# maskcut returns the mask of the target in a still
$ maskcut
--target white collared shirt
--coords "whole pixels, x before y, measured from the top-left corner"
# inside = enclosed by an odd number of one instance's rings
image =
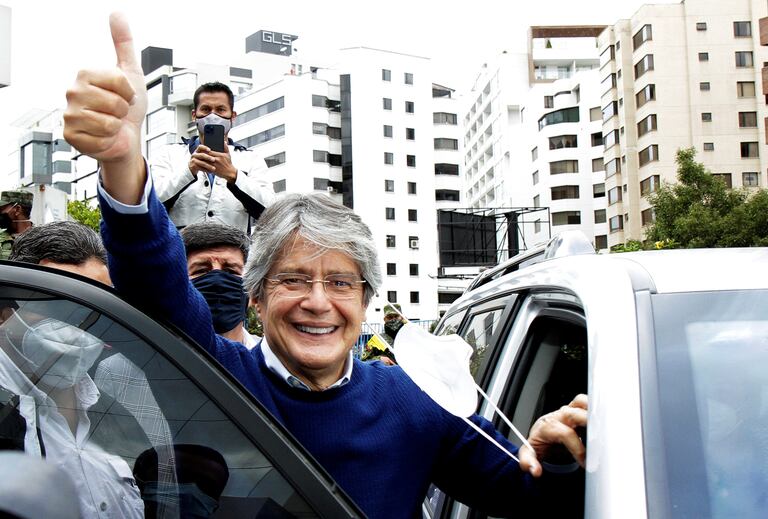
[[[266,366],[274,373],[286,382],[291,387],[312,391],[307,385],[295,376],[291,374],[274,353],[269,346],[265,337],[261,341],[261,347]],[[341,378],[325,389],[330,389],[343,386],[350,381],[354,362],[352,352],[350,349],[346,361],[346,366]]]

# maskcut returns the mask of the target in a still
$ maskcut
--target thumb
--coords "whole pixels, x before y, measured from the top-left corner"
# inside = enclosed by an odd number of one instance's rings
[[[125,72],[136,72],[139,68],[134,49],[133,40],[127,18],[121,13],[115,12],[110,15],[110,28],[117,59],[117,66]]]

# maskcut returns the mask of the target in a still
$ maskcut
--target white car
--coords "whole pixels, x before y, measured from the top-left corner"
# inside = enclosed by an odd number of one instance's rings
[[[672,250],[596,255],[588,243],[571,234],[555,238],[545,247],[482,273],[439,322],[436,334],[460,333],[476,351],[470,364],[477,382],[525,435],[536,417],[568,403],[576,393],[589,393],[589,419],[583,503],[567,503],[568,516],[594,518],[768,518],[768,248],[739,249]],[[435,490],[424,503],[425,517],[484,517]],[[501,432],[509,430],[482,399],[478,413],[492,420]]]

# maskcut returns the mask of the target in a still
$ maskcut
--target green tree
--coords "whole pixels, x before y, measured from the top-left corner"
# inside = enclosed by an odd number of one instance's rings
[[[655,214],[655,220],[646,231],[646,248],[669,248],[675,246],[686,248],[767,246],[768,242],[768,191],[762,189],[752,192],[742,189],[729,189],[723,181],[713,176],[702,164],[695,161],[695,149],[690,148],[678,150],[676,158],[678,183],[662,185],[649,199]]]
[[[75,200],[67,203],[67,212],[72,218],[72,219],[93,229],[97,232],[99,232],[99,224],[101,216],[99,206],[93,207],[88,201]]]

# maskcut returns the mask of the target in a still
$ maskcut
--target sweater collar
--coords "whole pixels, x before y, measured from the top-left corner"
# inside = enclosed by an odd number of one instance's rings
[[[291,387],[301,389],[308,391],[312,391],[305,383],[289,372],[282,362],[278,358],[271,349],[265,337],[260,342],[261,350],[267,367],[280,378],[286,382]],[[354,363],[352,351],[350,350],[347,357],[345,369],[340,379],[326,389],[326,391],[333,388],[345,386],[350,380]]]

